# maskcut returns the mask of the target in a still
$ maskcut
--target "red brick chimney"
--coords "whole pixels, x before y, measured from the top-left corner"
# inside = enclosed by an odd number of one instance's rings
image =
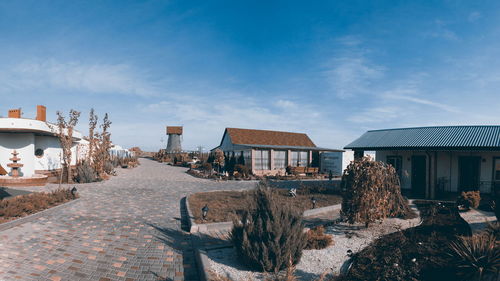
[[[42,121],[45,122],[46,120],[46,107],[42,105],[37,105],[37,111],[36,120]]]
[[[21,108],[17,109],[10,109],[8,112],[8,117],[11,118],[21,118]]]

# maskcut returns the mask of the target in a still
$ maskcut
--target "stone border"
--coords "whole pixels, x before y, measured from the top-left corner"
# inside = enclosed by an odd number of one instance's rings
[[[211,231],[228,231],[232,229],[233,225],[231,221],[212,223],[203,224],[199,224],[195,223],[193,214],[191,212],[189,202],[189,198],[191,195],[190,193],[186,198],[186,205],[189,222],[190,233],[194,233],[199,232],[205,233]],[[337,205],[332,205],[324,207],[313,209],[305,210],[302,215],[305,217],[313,216],[319,214],[326,213],[332,211],[341,209],[341,204],[335,204]],[[209,191],[212,192],[218,192],[216,191]]]
[[[78,198],[68,202],[55,206],[27,216],[23,217],[10,221],[0,224],[0,232],[20,225],[29,222],[34,221],[34,220],[43,216],[48,215],[55,211],[59,209],[77,203],[75,202],[79,202],[80,198]]]
[[[198,266],[198,270],[199,276],[201,281],[208,281],[212,280],[210,262],[207,255],[207,251],[212,250],[226,248],[232,248],[235,246],[231,245],[219,245],[215,246],[200,248],[195,248],[195,256],[196,262]]]

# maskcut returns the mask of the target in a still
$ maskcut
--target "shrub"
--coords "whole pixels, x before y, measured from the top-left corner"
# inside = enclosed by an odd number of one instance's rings
[[[324,230],[325,230],[323,226],[318,226],[309,230],[307,233],[307,243],[305,247],[305,249],[316,249],[318,250],[323,249],[333,244],[333,240],[331,236],[332,235],[328,235],[324,234]]]
[[[249,173],[249,169],[245,166],[241,164],[238,164],[234,166],[235,171],[236,171],[244,177],[248,177]]]
[[[456,272],[458,276],[467,281],[482,280],[496,280],[500,273],[500,246],[498,245],[494,236],[487,234],[476,234],[470,237],[461,237],[456,241],[450,243],[450,253],[455,259]]]
[[[258,270],[269,272],[277,272],[287,267],[295,265],[299,262],[302,255],[302,251],[307,241],[306,235],[303,231],[302,215],[300,213],[293,211],[289,204],[280,203],[278,198],[279,194],[274,190],[270,189],[267,185],[261,183],[257,188],[248,203],[239,220],[235,220],[231,234],[231,238],[234,244],[240,259],[245,263]]]
[[[498,221],[500,221],[500,195],[498,191],[497,191],[495,195],[495,205],[494,209],[497,220]]]
[[[343,173],[341,184],[343,193],[342,212],[342,216],[346,218],[349,223],[359,222],[363,223],[367,226],[374,221],[390,217],[410,218],[415,216],[408,204],[401,194],[399,180],[396,172],[393,167],[382,162],[371,161],[367,156],[361,159],[351,162]]]
[[[203,163],[202,166],[202,170],[206,173],[207,173],[211,174],[212,170],[213,169],[211,164],[209,163]]]
[[[459,206],[461,205],[465,207],[467,209],[480,207],[479,206],[481,200],[480,193],[479,191],[468,191],[466,192],[462,192],[458,199],[457,198],[457,203]]]
[[[86,161],[82,161],[77,164],[76,169],[75,182],[82,183],[89,183],[97,181],[97,174],[93,167]]]
[[[111,161],[107,161],[104,166],[104,169],[105,173],[110,174],[108,175],[114,174],[114,167],[115,167],[113,163]]]
[[[485,232],[489,235],[493,236],[498,241],[500,241],[500,223],[498,220],[497,222],[493,222],[489,223],[488,224],[485,230]]]
[[[455,275],[456,269],[452,264],[453,258],[443,249],[447,249],[450,242],[457,240],[456,235],[470,235],[471,231],[470,227],[464,219],[459,215],[458,210],[440,204],[425,202],[427,203],[417,205],[422,214],[423,222],[418,226],[382,236],[357,253],[352,258],[352,264],[345,279],[351,281],[391,280],[406,281],[429,281],[456,280]]]

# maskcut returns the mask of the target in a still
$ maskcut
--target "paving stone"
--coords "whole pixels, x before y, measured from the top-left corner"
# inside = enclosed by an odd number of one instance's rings
[[[31,222],[0,232],[0,280],[100,280],[104,281],[119,280],[157,280],[158,276],[168,276],[174,280],[197,280],[197,268],[195,263],[193,247],[203,245],[204,239],[183,231],[182,227],[185,222],[179,219],[186,212],[180,210],[181,198],[191,193],[215,190],[233,190],[252,187],[256,184],[249,182],[218,182],[195,178],[185,173],[185,168],[169,166],[145,159],[141,159],[141,165],[133,169],[117,169],[118,175],[104,182],[76,185],[81,198],[78,202]],[[50,184],[44,187],[27,187],[23,189],[35,191],[50,191],[58,188],[57,184]],[[64,187],[72,187],[75,185],[64,185]]]

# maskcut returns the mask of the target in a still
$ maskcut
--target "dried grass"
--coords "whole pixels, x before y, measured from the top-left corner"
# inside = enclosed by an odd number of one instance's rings
[[[325,230],[323,226],[317,226],[317,227],[310,229],[307,233],[307,243],[305,249],[310,250],[310,249],[314,249],[318,250],[326,248],[334,243],[331,235],[328,235],[324,233]]]
[[[51,192],[40,192],[17,196],[9,199],[0,200],[0,223],[8,221],[44,210],[72,200],[78,197],[78,195],[74,198],[69,189],[58,189]]]
[[[214,192],[209,192],[195,193],[189,197],[190,209],[194,217],[196,223],[206,223],[232,221],[236,216],[242,213],[249,199],[254,191],[216,191]],[[275,189],[279,195],[277,199],[283,204],[292,204],[293,208],[301,212],[312,208],[311,197],[314,196],[317,201],[316,208],[328,206],[341,203],[342,199],[340,195],[330,193],[325,189],[316,187],[312,188],[299,188],[297,191],[297,197],[293,198],[288,195],[288,189]],[[202,221],[201,208],[208,203],[209,211],[206,221]]]

